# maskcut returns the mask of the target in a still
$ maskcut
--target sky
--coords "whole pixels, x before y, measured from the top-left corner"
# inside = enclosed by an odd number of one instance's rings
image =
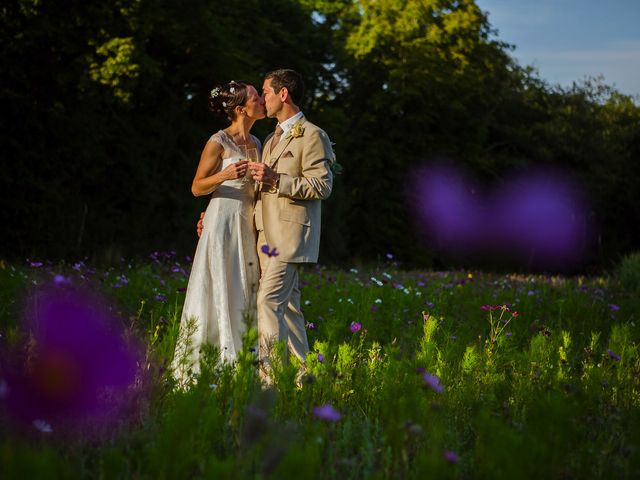
[[[517,47],[511,54],[522,65],[531,65],[536,67],[541,77],[551,83],[568,86],[587,77],[604,76],[604,82],[615,87],[624,94],[640,96],[640,0],[475,0],[480,8],[489,14],[489,21],[492,27],[498,30],[497,38]]]

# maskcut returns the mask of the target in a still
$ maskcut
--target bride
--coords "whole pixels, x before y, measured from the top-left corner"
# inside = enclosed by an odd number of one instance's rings
[[[174,378],[182,388],[199,372],[200,347],[204,344],[211,344],[219,349],[221,361],[233,362],[242,347],[242,337],[246,329],[248,319],[255,318],[255,300],[259,278],[259,269],[253,220],[254,187],[247,175],[246,149],[255,148],[260,159],[261,144],[258,139],[249,133],[255,121],[265,117],[264,101],[253,86],[246,82],[231,82],[212,89],[209,99],[209,107],[214,113],[226,116],[232,124],[210,137],[203,149],[192,185],[193,196],[212,195],[204,217],[204,227],[195,253],[181,318],[179,334],[172,366]]]

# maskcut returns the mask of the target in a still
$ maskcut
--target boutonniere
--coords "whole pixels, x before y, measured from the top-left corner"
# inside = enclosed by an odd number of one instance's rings
[[[302,137],[305,129],[303,128],[301,123],[297,123],[292,126],[287,135],[284,139],[292,139]]]

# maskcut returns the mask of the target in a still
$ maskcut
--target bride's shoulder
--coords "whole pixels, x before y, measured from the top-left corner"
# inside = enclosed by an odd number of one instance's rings
[[[214,141],[223,145],[226,140],[225,133],[223,130],[220,130],[212,134],[208,140],[208,142],[210,142]]]

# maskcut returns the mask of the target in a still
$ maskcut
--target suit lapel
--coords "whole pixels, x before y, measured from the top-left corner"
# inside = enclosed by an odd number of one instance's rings
[[[273,136],[268,137],[265,147],[263,151],[263,160],[270,168],[275,169],[277,165],[278,161],[280,157],[284,152],[293,138],[290,134],[290,130],[285,136],[285,138],[282,138],[271,153],[268,153],[271,147],[271,143]],[[306,122],[306,117],[302,116],[300,120],[296,124],[300,123],[303,127]]]

